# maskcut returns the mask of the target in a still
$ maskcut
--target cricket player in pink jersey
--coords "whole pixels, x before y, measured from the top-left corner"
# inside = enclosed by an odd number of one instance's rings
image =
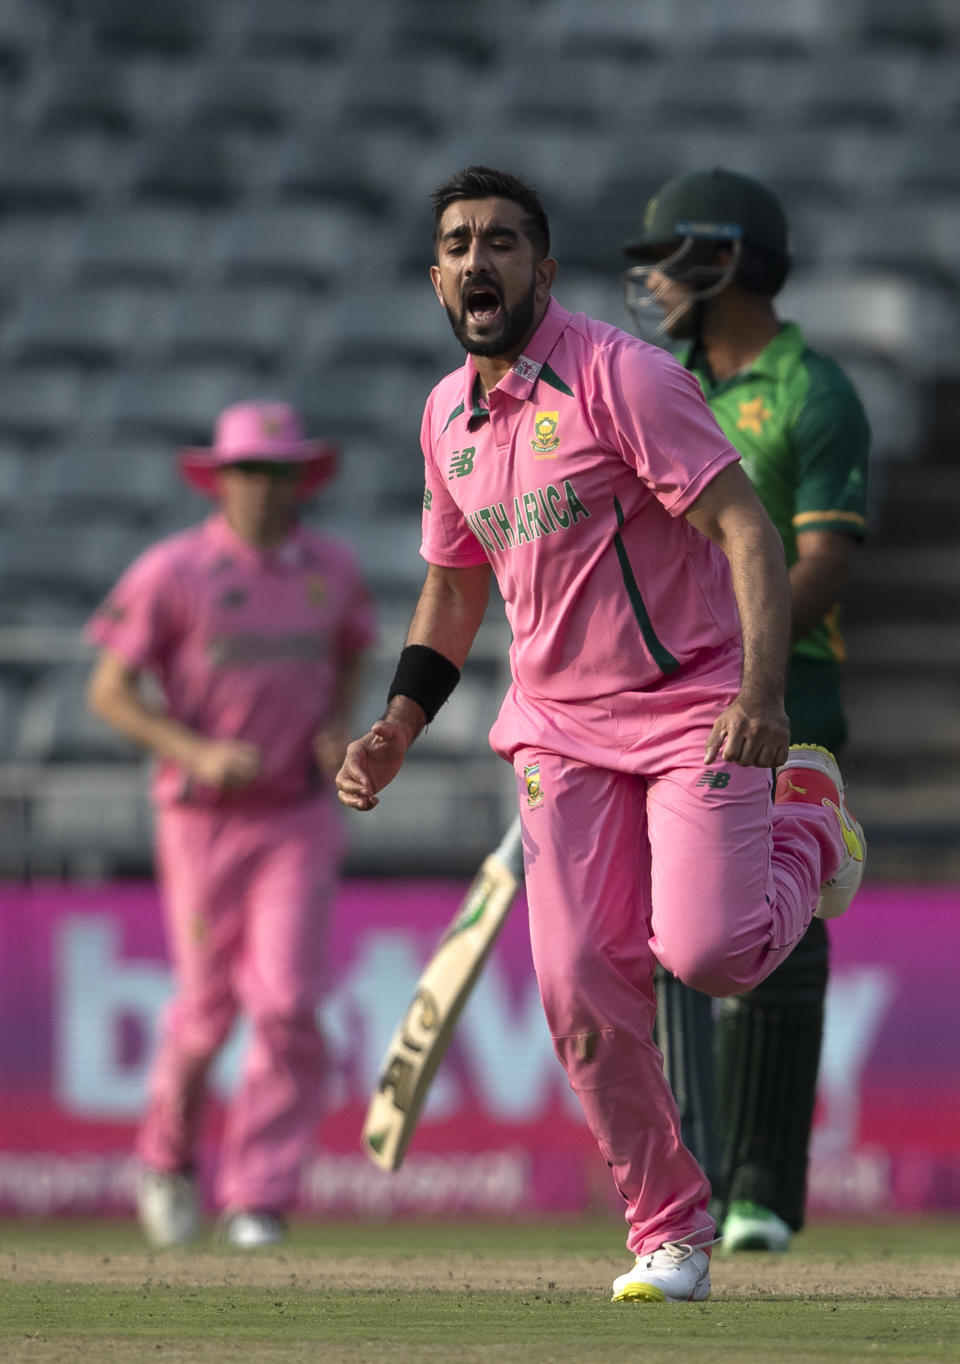
[[[494,749],[514,764],[521,810],[534,965],[554,1046],[623,1199],[634,1266],[614,1281],[613,1300],[701,1300],[709,1294],[709,1256],[715,1237],[707,1180],[682,1141],[677,1109],[653,1041],[655,961],[705,994],[742,994],[784,960],[815,914],[834,917],[846,909],[863,873],[863,833],[845,806],[839,771],[827,750],[790,746],[783,696],[790,636],[790,600],[782,544],[694,380],[671,356],[609,325],[570,313],[550,297],[557,266],[549,254],[549,225],[535,190],[507,173],[471,166],[436,191],[433,285],[468,358],[429,395],[421,431],[426,473],[422,554],[430,566],[382,718],[350,746],[336,782],[345,805],[368,811],[402,764],[407,749],[453,689],[485,610],[494,572],[513,632],[512,683],[490,736]],[[769,768],[780,768],[775,804],[771,800]]]
[[[345,842],[332,779],[343,757],[363,654],[375,636],[372,603],[350,548],[298,524],[299,503],[334,474],[337,456],[332,445],[304,437],[299,415],[284,403],[247,401],[220,414],[213,448],[182,451],[180,465],[187,479],[220,503],[208,521],[150,547],[126,572],[91,622],[88,633],[101,648],[87,689],[90,707],[118,732],[155,753],[156,850],[175,985],[151,1071],[148,1103],[137,1143],[144,1170],[137,1201],[141,1224],[153,1244],[181,1244],[199,1231],[196,1161],[208,1069],[241,1010],[251,1018],[253,1034],[240,1085],[229,1106],[216,1179],[222,1233],[230,1244],[254,1248],[281,1240],[320,1114],[325,1053],[315,1014],[324,984],[325,936]],[[146,672],[160,684],[166,709],[154,708],[140,688]]]

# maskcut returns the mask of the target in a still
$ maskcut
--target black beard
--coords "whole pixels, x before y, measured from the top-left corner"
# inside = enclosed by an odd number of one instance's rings
[[[534,319],[536,282],[534,279],[527,294],[509,311],[505,310],[499,330],[495,335],[483,340],[472,339],[466,332],[469,316],[464,306],[458,315],[447,305],[446,311],[456,338],[465,351],[476,356],[489,357],[503,355],[520,346],[532,329]]]

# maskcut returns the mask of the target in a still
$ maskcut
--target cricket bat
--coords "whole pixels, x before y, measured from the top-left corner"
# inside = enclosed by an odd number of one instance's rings
[[[400,1168],[429,1088],[453,1035],[456,1022],[472,991],[507,916],[523,877],[521,826],[518,815],[497,848],[487,856],[417,982],[413,998],[390,1039],[362,1130],[362,1142],[370,1159],[387,1172]]]

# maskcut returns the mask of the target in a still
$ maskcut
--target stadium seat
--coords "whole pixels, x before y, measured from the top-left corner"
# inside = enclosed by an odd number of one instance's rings
[[[363,135],[375,136],[381,133],[394,137],[401,135],[414,143],[440,137],[448,121],[454,116],[463,118],[472,93],[460,67],[455,61],[420,56],[399,63],[390,59],[362,63],[354,73],[355,78],[343,88],[339,125]]]
[[[87,216],[76,246],[76,279],[81,284],[168,286],[180,283],[197,269],[209,223],[195,207],[123,207]]]
[[[233,159],[223,140],[195,132],[185,135],[179,132],[164,134],[142,146],[131,174],[131,194],[134,202],[145,204],[180,204],[205,209],[225,207],[239,197],[241,189]]]
[[[123,158],[117,154],[113,140],[87,134],[36,136],[8,134],[0,147],[0,212],[6,214],[28,212],[56,213],[78,211],[109,195],[120,180],[123,168]]]
[[[50,215],[40,212],[28,212],[0,218],[0,271],[5,280],[17,282],[18,286],[28,286],[37,282],[47,287],[70,276],[76,267],[78,228],[71,215]]]
[[[523,51],[499,64],[495,92],[498,131],[503,132],[513,129],[549,130],[560,141],[569,132],[605,129],[608,122],[611,75],[611,64],[608,58],[572,53],[560,53],[550,58],[550,80],[542,83],[530,81],[528,61]],[[640,98],[649,91],[649,107],[656,97],[651,85],[652,63],[632,67],[630,83],[623,93],[625,121],[633,123]]]
[[[648,0],[641,8],[632,0],[604,0],[604,4],[584,5],[581,0],[545,0],[530,16],[532,47],[544,53],[544,71],[548,74],[550,53],[557,50],[575,55],[608,57],[614,64],[647,58],[689,38],[686,28],[678,29],[676,9],[671,0]]]
[[[304,356],[315,357],[318,364],[335,366],[361,364],[423,370],[437,380],[449,369],[461,364],[463,355],[425,271],[421,278],[391,283],[387,289],[367,286],[344,292],[322,306],[306,312],[303,340]]]
[[[490,16],[484,7],[447,5],[438,7],[433,0],[406,0],[403,5],[386,7],[388,16],[384,41],[387,51],[398,56],[402,61],[423,56],[437,55],[454,59],[473,75],[494,62],[509,45],[509,41],[503,42],[498,24],[490,22]]]
[[[844,21],[851,38],[862,46],[885,49],[910,49],[935,53],[942,51],[949,43],[951,32],[960,34],[960,20],[955,6],[948,0],[903,5],[902,0],[859,0],[859,4],[849,7],[854,13]]]
[[[897,365],[888,360],[856,351],[847,352],[840,348],[831,350],[832,356],[840,362],[859,393],[867,413],[871,428],[871,454],[876,466],[895,460],[917,460],[921,455],[926,434],[926,416],[921,388]],[[874,510],[879,511],[883,492],[879,466],[871,474],[870,494]]]
[[[194,360],[201,362],[226,362],[261,370],[270,368],[286,350],[296,345],[300,334],[299,307],[288,291],[266,286],[252,287],[225,287],[190,288],[171,300],[160,323],[160,352],[166,363],[179,363]]]
[[[71,442],[45,454],[30,482],[38,520],[77,526],[108,516],[131,528],[148,522],[170,505],[176,477],[173,448],[167,443],[140,439],[115,444]]]
[[[960,319],[950,299],[940,290],[909,279],[876,271],[838,268],[797,271],[789,280],[780,298],[781,311],[799,321],[814,342],[822,343],[827,350],[841,348],[894,362],[906,373],[921,377],[938,365],[943,372],[957,372]]]
[[[942,128],[920,129],[901,144],[901,158],[895,169],[903,195],[920,199],[960,199],[960,160],[955,153],[960,129],[959,125],[951,129]]]
[[[553,290],[554,297],[572,312],[581,312],[629,331],[632,325],[625,306],[624,289],[618,274],[603,275],[590,273],[579,273],[564,270],[558,278]],[[624,258],[624,265],[629,264]]]
[[[64,60],[41,65],[21,102],[20,113],[24,126],[39,134],[88,131],[114,137],[128,137],[135,131],[135,112],[126,99],[122,69],[115,63]]]
[[[388,517],[382,514],[374,521],[368,518],[356,518],[341,527],[341,532],[357,549],[368,581],[377,597],[386,601],[415,603],[422,586],[426,566],[419,554],[421,539],[420,513],[419,509],[404,516]]]
[[[85,704],[85,692],[90,670],[89,662],[51,667],[43,678],[27,693],[22,703],[20,729],[15,751],[16,757],[22,761],[43,762],[130,762],[136,752],[132,746],[90,713]]]
[[[321,368],[308,362],[287,375],[282,386],[275,385],[275,392],[293,402],[303,414],[309,428],[344,440],[363,439],[377,440],[392,458],[398,444],[419,451],[418,436],[423,405],[428,389],[409,385],[401,371],[381,366],[372,368],[363,361]]]
[[[28,456],[20,446],[12,441],[0,445],[0,523],[7,516],[16,512],[19,500],[25,485],[25,479],[29,464]]]
[[[243,55],[290,58],[309,65],[325,62],[338,56],[345,42],[355,37],[357,28],[357,14],[350,6],[318,3],[314,0],[271,0],[266,5],[260,0],[232,2],[219,7],[215,22],[221,51],[234,52]],[[377,10],[363,14],[363,27],[377,22]]]
[[[837,262],[874,268],[952,290],[960,289],[960,265],[956,245],[960,231],[960,200],[917,200],[911,197],[900,203],[887,205],[883,213],[873,212],[869,204],[857,211],[853,206],[805,207],[797,214],[797,235],[802,235],[806,244],[815,244],[811,262],[823,265]]]
[[[783,202],[791,221],[791,228],[807,209],[835,208],[839,211],[846,207],[848,193],[851,188],[844,170],[838,163],[838,142],[844,139],[828,128],[810,127],[801,122],[787,127],[777,124],[771,127],[757,126],[750,160],[732,160],[723,164],[756,176],[774,189]]]
[[[24,688],[16,682],[0,677],[0,762],[10,762],[20,731],[20,715],[23,703]]]
[[[27,70],[35,63],[37,52],[42,50],[47,41],[50,29],[51,15],[45,7],[39,6],[32,0],[0,0],[0,77],[11,82],[18,82]]]
[[[190,53],[201,45],[205,36],[203,17],[205,7],[192,4],[187,0],[166,0],[161,4],[132,4],[127,0],[86,0],[82,17],[89,26],[89,35],[94,48],[109,56],[121,58],[129,54],[156,53],[175,59]]]
[[[217,414],[230,403],[249,397],[249,376],[230,365],[195,363],[159,368],[150,366],[123,371],[102,381],[98,399],[99,412],[107,436],[118,441],[145,436],[165,439],[172,443],[208,443]]]
[[[48,589],[63,594],[64,598],[93,605],[107,590],[119,574],[143,547],[143,532],[119,525],[114,521],[89,522],[82,526],[34,524],[25,520],[6,526],[0,545],[0,593],[15,593],[23,587]]]
[[[876,53],[860,51],[856,52],[820,54],[817,59],[797,68],[786,90],[790,112],[804,123],[836,130],[851,125],[874,129],[901,127],[910,117],[922,93],[922,63],[913,53],[896,51]]]
[[[764,116],[771,116],[790,81],[793,69],[805,63],[756,56],[718,55],[707,49],[701,52],[677,52],[669,54],[657,67],[653,77],[658,98],[656,116],[670,129],[683,124],[696,124],[702,129],[735,127],[760,122]]]
[[[227,134],[250,134],[259,137],[278,137],[297,119],[316,75],[293,60],[276,59],[254,59],[209,62],[196,66],[182,116],[185,127],[192,135],[217,136]]]
[[[745,56],[760,55],[787,57],[818,52],[824,46],[825,36],[833,33],[842,19],[831,0],[793,0],[787,5],[770,4],[767,0],[726,0],[720,8],[709,0],[695,0],[685,6],[684,23],[675,25],[680,47],[694,42],[701,51]]]
[[[29,447],[57,438],[63,430],[76,421],[82,385],[77,374],[58,368],[39,370],[35,368],[25,372],[8,369],[0,374],[0,439],[11,438],[22,440]]]
[[[382,178],[382,160],[371,140],[347,133],[334,139],[312,127],[306,127],[301,133],[285,138],[270,158],[263,158],[257,176],[258,185],[283,203],[307,205],[314,204],[339,205],[350,211],[362,213],[380,221],[391,203],[392,191]]]
[[[338,206],[286,206],[267,209],[252,209],[236,216],[225,226],[223,235],[212,244],[216,254],[215,267],[224,282],[239,285],[270,284],[321,292],[334,286],[339,279],[349,277],[359,260],[370,230],[364,220]]]
[[[113,365],[136,354],[145,331],[147,319],[142,295],[132,290],[81,288],[70,290],[59,288],[51,292],[23,291],[16,314],[4,332],[4,352],[17,366],[71,364],[81,369]]]

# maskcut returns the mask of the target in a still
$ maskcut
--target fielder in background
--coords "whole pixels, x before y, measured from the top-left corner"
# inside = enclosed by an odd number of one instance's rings
[[[220,503],[207,521],[150,547],[124,574],[88,627],[100,651],[88,686],[89,705],[112,727],[159,758],[154,781],[157,865],[176,990],[164,1017],[137,1148],[144,1167],[137,1204],[144,1232],[157,1245],[185,1244],[199,1232],[197,1153],[208,1070],[241,1009],[253,1025],[239,1089],[230,1102],[216,1176],[221,1235],[233,1246],[257,1247],[281,1241],[321,1111],[324,1051],[316,1010],[324,983],[325,941],[345,840],[332,780],[345,750],[363,655],[375,636],[372,603],[350,548],[298,524],[300,503],[335,474],[337,451],[324,441],[305,439],[298,413],[281,402],[246,402],[221,413],[213,448],[181,451],[180,468],[189,482]],[[164,710],[153,706],[141,686],[143,674],[154,676],[164,696]]]
[[[783,691],[789,645],[790,599],[782,543],[691,374],[666,353],[616,328],[569,312],[550,297],[558,263],[549,254],[549,225],[536,192],[511,174],[472,166],[435,191],[433,286],[467,355],[465,365],[441,381],[427,400],[421,432],[426,474],[422,552],[428,572],[381,720],[349,747],[337,783],[344,804],[368,812],[457,682],[486,607],[494,572],[513,632],[511,685],[491,734],[492,747],[516,768],[534,963],[553,1045],[625,1203],[632,1267],[613,1282],[614,1301],[703,1300],[709,1293],[709,1255],[715,1236],[707,1179],[682,1140],[678,1111],[653,1040],[655,960],[706,994],[743,994],[780,964],[817,914],[833,917],[846,909],[863,873],[863,832],[846,810],[838,768],[824,749],[789,748]],[[782,767],[773,804],[769,768]]]
[[[869,429],[860,400],[839,365],[810,348],[796,324],[780,322],[773,303],[790,270],[787,221],[780,204],[768,189],[750,177],[718,169],[683,175],[666,183],[648,203],[641,230],[623,249],[640,264],[626,271],[627,302],[642,334],[683,343],[677,357],[698,379],[711,408],[782,538],[789,574],[794,631],[785,701],[793,741],[822,745],[838,754],[848,731],[841,698],[842,640],[838,613],[856,546],[865,534]],[[659,974],[660,1028],[667,1068],[697,1153],[712,1176],[723,1220],[723,1249],[785,1250],[804,1221],[807,1170],[828,972],[827,926],[815,918],[790,956],[754,990],[723,1000],[719,1010],[715,1114],[713,1096],[714,1039],[710,1003],[664,972]]]

